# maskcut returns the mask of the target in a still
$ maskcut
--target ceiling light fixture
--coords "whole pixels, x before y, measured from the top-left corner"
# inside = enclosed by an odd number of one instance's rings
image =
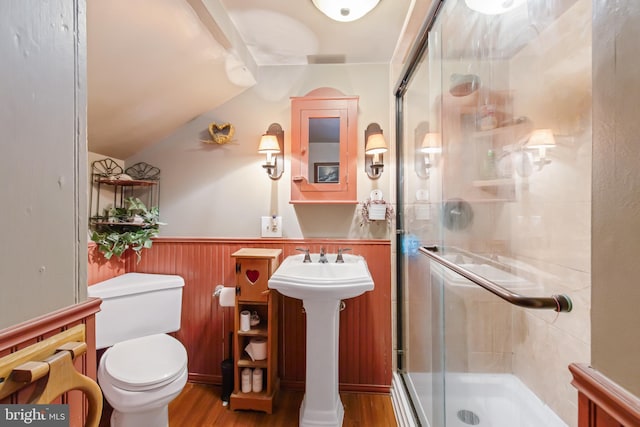
[[[477,12],[488,15],[495,15],[505,13],[517,8],[522,5],[527,3],[527,0],[465,0],[466,5],[471,9]]]
[[[330,18],[336,21],[343,22],[348,22],[360,19],[376,7],[380,0],[312,0],[313,4],[323,13]]]

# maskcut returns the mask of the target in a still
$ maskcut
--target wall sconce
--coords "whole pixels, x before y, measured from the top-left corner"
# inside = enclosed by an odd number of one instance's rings
[[[428,179],[430,175],[430,169],[433,163],[431,156],[442,152],[441,143],[441,134],[437,133],[429,132],[425,134],[420,147],[420,152],[424,154],[424,163],[423,165],[426,176]]]
[[[538,159],[533,162],[537,166],[540,171],[545,165],[550,163],[551,161],[546,158],[546,149],[555,147],[556,143],[551,129],[539,129],[532,132],[525,147],[527,149],[538,149]]]
[[[258,152],[262,154],[266,154],[266,162],[261,166],[266,169],[268,176],[273,180],[277,180],[282,176],[284,169],[284,158],[283,154],[284,138],[284,132],[278,123],[272,123],[267,130],[262,136],[258,148]]]
[[[388,147],[383,135],[383,131],[377,123],[371,123],[365,130],[365,170],[369,178],[374,180],[379,178],[383,172],[384,164],[382,154],[388,151]]]

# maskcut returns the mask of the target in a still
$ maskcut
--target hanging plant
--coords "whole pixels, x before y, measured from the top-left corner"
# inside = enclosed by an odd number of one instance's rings
[[[97,245],[100,252],[109,260],[113,256],[121,257],[129,249],[133,250],[140,262],[141,256],[141,251],[152,247],[152,238],[157,236],[159,227],[163,223],[159,223],[159,211],[157,207],[148,208],[137,198],[128,198],[125,202],[125,207],[105,209],[106,223],[95,224],[95,229],[92,233],[91,238]]]

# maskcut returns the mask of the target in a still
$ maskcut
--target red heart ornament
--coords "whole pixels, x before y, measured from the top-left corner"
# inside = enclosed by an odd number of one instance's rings
[[[258,270],[248,270],[246,271],[246,275],[247,279],[252,283],[250,284],[255,284],[258,279],[260,274]]]

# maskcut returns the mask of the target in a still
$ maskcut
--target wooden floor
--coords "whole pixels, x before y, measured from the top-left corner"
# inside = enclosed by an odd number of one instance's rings
[[[303,397],[303,392],[297,392],[280,390],[275,403],[275,408],[272,414],[250,411],[231,411],[228,406],[223,406],[220,397],[220,387],[200,384],[187,383],[182,393],[169,405],[169,423],[171,427],[200,427],[213,426],[234,427],[257,426],[280,427],[298,427],[299,410]],[[340,393],[345,413],[343,427],[397,427],[390,395],[355,393]]]

